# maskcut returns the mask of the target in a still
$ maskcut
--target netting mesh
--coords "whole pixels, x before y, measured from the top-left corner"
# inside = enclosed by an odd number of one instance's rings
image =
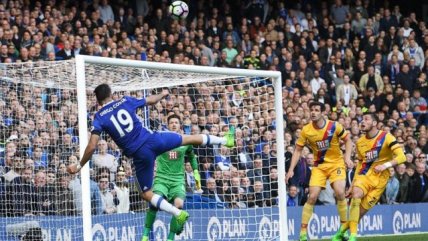
[[[91,90],[101,83],[107,83],[111,85],[114,90],[119,91],[135,90],[150,89],[162,87],[168,87],[186,84],[231,78],[235,76],[230,76],[202,73],[193,73],[165,70],[156,70],[110,65],[89,65],[85,65],[85,76],[87,88]],[[45,88],[76,89],[76,72],[74,59],[68,61],[46,62],[35,62],[16,64],[2,64],[0,68],[3,81],[15,83],[24,83],[33,86]]]
[[[17,84],[25,84],[33,87],[67,89],[76,89],[75,72],[75,68],[74,61],[60,61],[58,62],[32,62],[16,64],[1,64],[1,75],[2,81]]]
[[[71,235],[82,240],[81,197],[81,183],[78,175],[68,175],[65,170],[67,164],[78,161],[79,152],[78,148],[79,136],[79,131],[77,123],[77,109],[76,90],[73,83],[74,69],[70,63],[42,63],[7,65],[1,65],[0,92],[0,211],[0,240],[19,240],[24,237],[28,240],[55,240],[51,237],[57,237],[63,240]]]
[[[276,127],[274,103],[274,90],[270,79],[255,77],[249,78],[142,69],[107,65],[86,64],[88,127],[92,124],[93,115],[99,108],[90,90],[102,83],[110,83],[113,88],[115,101],[125,95],[139,98],[158,93],[165,87],[169,88],[171,95],[153,106],[138,111],[146,126],[153,130],[168,130],[167,117],[173,113],[181,118],[183,134],[208,134],[222,136],[232,125],[236,127],[236,148],[228,149],[220,146],[204,147],[194,147],[202,180],[201,190],[196,188],[192,170],[187,169],[183,182],[186,196],[185,209],[189,210],[191,217],[179,239],[186,240],[268,240],[279,235],[277,228],[269,233],[260,232],[259,223],[278,221],[278,182],[276,148]],[[46,240],[83,240],[81,210],[81,181],[78,175],[68,175],[65,171],[65,165],[79,161],[79,131],[78,127],[75,70],[74,61],[52,62],[9,65],[2,65],[0,112],[0,139],[2,146],[0,199],[6,202],[0,202],[0,215],[4,217],[5,228],[0,228],[0,240],[15,240],[24,235],[38,235],[39,230]],[[124,156],[113,141],[104,134],[90,163],[91,173],[91,197],[92,231],[94,240],[140,240],[142,233],[147,206],[139,196],[132,160]],[[170,216],[160,211],[151,236],[155,240],[166,240]]]
[[[114,90],[119,91],[150,89],[164,87],[169,87],[186,84],[233,78],[234,76],[219,75],[204,73],[194,73],[165,70],[159,70],[145,69],[130,67],[107,65],[95,65],[89,64],[85,66],[85,75],[87,86],[91,90],[101,83],[107,83],[111,85]]]
[[[197,188],[190,162],[186,162],[184,179],[179,174],[176,182],[182,182],[186,197],[185,208],[192,214],[182,234],[175,238],[185,240],[260,240],[260,236],[266,239],[278,236],[278,229],[271,233],[259,233],[261,218],[268,220],[278,220],[277,208],[278,202],[278,182],[276,148],[276,126],[274,102],[275,98],[272,83],[269,79],[257,77],[248,78],[228,76],[220,76],[205,74],[201,75],[170,71],[148,70],[103,65],[85,64],[87,78],[92,79],[102,78],[95,73],[112,73],[119,78],[108,78],[116,91],[113,96],[116,101],[126,94],[137,98],[160,93],[164,87],[169,87],[170,96],[147,108],[138,111],[146,126],[155,131],[168,131],[167,117],[173,114],[179,116],[182,126],[180,134],[207,134],[221,136],[233,125],[236,129],[236,148],[229,149],[221,146],[197,147],[193,149],[197,156],[198,168],[201,175],[201,189]],[[142,235],[144,216],[132,216],[125,219],[121,216],[112,214],[117,212],[115,202],[124,203],[115,196],[117,190],[111,189],[105,193],[111,205],[110,214],[106,219],[93,218],[93,223],[99,223],[100,227],[133,227],[138,240]],[[126,187],[131,194],[129,208],[130,212],[146,214],[147,206],[141,203],[136,192],[136,181],[134,176],[126,176]],[[169,229],[170,215],[159,211],[157,221],[153,224],[151,237],[155,240],[166,240]],[[105,176],[109,175],[113,187],[118,180],[112,179],[115,166],[132,166],[132,160],[120,155],[117,163],[107,167],[100,162],[92,167],[96,169],[104,169]],[[119,153],[115,144],[108,136],[103,136],[110,152]],[[93,96],[88,107],[92,117],[97,109],[94,97]],[[127,88],[126,80],[132,81],[139,79],[137,89]],[[101,231],[97,231],[100,237],[104,236]],[[123,231],[117,235],[130,234]],[[106,193],[113,191],[112,196]]]

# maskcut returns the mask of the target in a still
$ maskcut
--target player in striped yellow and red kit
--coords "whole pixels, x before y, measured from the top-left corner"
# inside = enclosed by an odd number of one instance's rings
[[[347,223],[347,205],[345,197],[346,175],[345,162],[348,167],[352,165],[351,157],[352,147],[352,142],[347,132],[340,123],[326,119],[322,116],[325,109],[324,104],[319,102],[310,102],[311,122],[304,126],[296,143],[296,147],[292,157],[291,163],[286,177],[286,181],[293,177],[294,173],[294,169],[299,159],[304,146],[308,145],[314,154],[315,160],[311,175],[309,186],[309,194],[308,199],[303,208],[300,234],[299,241],[307,241],[307,225],[313,213],[314,206],[322,189],[325,188],[327,179],[329,179],[331,185],[334,190],[337,201],[337,207],[341,223]],[[345,141],[345,158],[340,148],[340,140]]]
[[[393,135],[377,128],[378,120],[375,114],[368,113],[363,115],[361,126],[361,130],[366,133],[358,139],[356,143],[356,152],[358,159],[358,163],[355,176],[350,189],[351,201],[349,216],[349,221],[341,226],[339,230],[332,239],[334,241],[341,241],[348,227],[351,234],[348,241],[356,241],[358,225],[360,218],[372,208],[376,204],[383,193],[390,177],[389,168],[405,162],[406,158],[403,150],[398,143]]]

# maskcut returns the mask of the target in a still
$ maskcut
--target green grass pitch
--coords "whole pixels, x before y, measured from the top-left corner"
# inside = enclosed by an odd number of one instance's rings
[[[359,241],[428,241],[428,233],[423,233],[419,234],[400,235],[382,236],[363,237],[359,237],[358,240]],[[329,241],[332,239],[323,239],[323,241]]]

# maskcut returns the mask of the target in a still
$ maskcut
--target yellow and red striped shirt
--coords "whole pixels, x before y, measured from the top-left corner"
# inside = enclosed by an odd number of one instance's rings
[[[324,163],[342,163],[344,166],[344,161],[342,152],[340,148],[340,139],[345,140],[348,136],[347,132],[340,123],[330,120],[326,120],[324,127],[318,128],[312,122],[304,126],[296,143],[297,145],[302,146],[308,145],[311,149],[315,157],[314,166]]]

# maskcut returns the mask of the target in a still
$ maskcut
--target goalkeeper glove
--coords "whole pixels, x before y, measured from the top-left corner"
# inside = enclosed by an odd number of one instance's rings
[[[198,170],[194,170],[193,172],[196,184],[196,190],[201,190],[201,178]]]

